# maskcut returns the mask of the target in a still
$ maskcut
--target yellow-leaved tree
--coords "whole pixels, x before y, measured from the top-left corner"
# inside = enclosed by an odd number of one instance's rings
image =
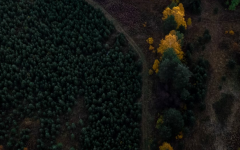
[[[153,39],[154,38],[150,37],[146,40],[147,42],[147,43],[151,45],[152,43],[153,45]]]
[[[151,44],[149,47],[150,52],[152,50],[154,50],[154,48]]]
[[[175,7],[174,6],[171,10],[168,6],[163,12],[163,18],[162,18],[163,20],[167,19],[170,15],[173,15],[177,24],[177,30],[181,24],[183,26],[186,28],[187,28],[187,25],[184,17],[185,15],[185,11],[182,3],[179,3],[179,5]]]
[[[149,69],[149,75],[152,75],[153,74],[153,70],[151,69]]]
[[[164,142],[162,146],[159,146],[159,150],[173,150],[172,146],[168,143],[166,142]]]
[[[164,41],[162,38],[160,45],[159,43],[159,48],[157,48],[157,52],[161,54],[162,56],[164,52],[164,51],[169,48],[173,48],[179,59],[182,60],[183,58],[184,53],[183,52],[181,49],[181,45],[179,40],[182,40],[177,38],[179,37],[176,35],[176,31],[174,30],[172,30],[167,36],[166,34]]]
[[[158,59],[157,58],[154,62],[153,67],[152,67],[155,72],[158,73],[159,69],[159,63],[160,63]]]
[[[230,30],[229,33],[230,35],[234,35],[234,31],[232,30]]]
[[[188,18],[187,23],[188,26],[192,25],[192,21],[191,18]]]

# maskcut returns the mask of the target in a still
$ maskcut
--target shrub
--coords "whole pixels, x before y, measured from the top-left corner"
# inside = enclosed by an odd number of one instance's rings
[[[229,33],[230,35],[234,35],[234,31],[232,30],[230,30]]]
[[[237,5],[239,5],[240,4],[240,0],[231,0],[231,4],[229,4],[229,0],[227,0],[226,3],[228,5],[229,5],[228,9],[231,10],[235,10]]]
[[[227,64],[227,67],[231,69],[234,69],[236,64],[236,62],[234,60],[230,59]]]
[[[217,14],[218,12],[218,8],[216,8],[218,7],[214,8],[214,14]]]
[[[187,23],[188,26],[191,26],[192,25],[192,21],[191,18],[188,18]]]
[[[222,76],[221,79],[222,81],[226,81],[226,76]]]
[[[204,32],[203,39],[204,43],[208,43],[211,39],[211,35],[209,33],[205,34]]]
[[[223,125],[227,122],[228,116],[230,116],[232,112],[231,110],[233,105],[234,98],[233,95],[224,93],[222,93],[221,98],[219,101],[215,102],[212,106],[214,108],[215,112],[216,115],[219,122]]]
[[[153,74],[153,70],[151,69],[149,69],[149,75],[152,75]]]
[[[204,111],[206,109],[206,105],[203,100],[201,103],[200,101],[199,107],[200,111]]]
[[[166,142],[164,142],[159,148],[159,150],[173,150],[172,146],[168,143]]]
[[[152,43],[153,45],[153,41],[154,41],[152,37],[149,37],[146,41],[147,43],[151,45]]]

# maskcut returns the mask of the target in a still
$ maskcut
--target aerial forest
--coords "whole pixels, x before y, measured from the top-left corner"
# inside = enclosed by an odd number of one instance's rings
[[[235,150],[240,149],[240,109],[239,96],[240,84],[240,30],[239,26],[240,0],[217,0],[212,2],[205,0],[154,0],[148,1],[136,0],[122,1],[102,0],[0,0],[0,150],[191,150],[218,149]]]

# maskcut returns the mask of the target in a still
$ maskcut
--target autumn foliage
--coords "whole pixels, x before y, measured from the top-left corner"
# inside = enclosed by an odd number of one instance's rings
[[[162,56],[164,52],[164,51],[169,48],[173,48],[179,59],[182,60],[183,58],[184,53],[183,52],[181,49],[181,45],[180,43],[182,39],[178,39],[177,32],[174,30],[172,31],[167,35],[166,34],[164,41],[162,38],[160,45],[159,43],[159,48],[157,48],[157,52],[161,54]]]
[[[166,142],[164,142],[162,146],[159,147],[159,150],[173,150],[172,146],[168,143]]]
[[[147,42],[147,43],[151,45],[152,43],[153,45],[153,39],[154,38],[150,37],[146,40]]]
[[[234,31],[232,30],[230,30],[229,33],[230,35],[234,35]]]
[[[188,18],[187,23],[188,26],[191,26],[192,25],[192,21],[191,18]]]
[[[179,133],[175,138],[178,139],[182,139],[183,137],[183,132],[182,131],[180,132]]]
[[[183,26],[186,28],[187,28],[187,25],[184,17],[185,15],[185,11],[182,3],[179,3],[179,5],[175,7],[174,6],[171,10],[168,6],[163,12],[163,18],[161,19],[166,20],[169,16],[173,15],[177,24],[177,30],[181,24]]]
[[[160,63],[158,59],[157,58],[154,62],[153,67],[152,67],[155,72],[158,73],[159,69],[159,65]]]
[[[150,52],[151,51],[155,49],[154,48],[151,44],[149,47]]]
[[[151,69],[149,69],[149,75],[152,75],[153,74],[153,70]]]
[[[228,30],[230,31],[225,31],[225,35],[226,34],[234,35],[234,31],[232,30]]]

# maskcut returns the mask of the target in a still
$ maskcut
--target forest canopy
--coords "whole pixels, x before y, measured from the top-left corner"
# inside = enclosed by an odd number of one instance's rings
[[[111,22],[106,19],[100,10],[96,10],[91,6],[82,0],[37,0],[31,3],[27,0],[0,0],[0,17],[2,20],[0,24],[0,110],[0,145],[7,149],[22,150],[27,144],[32,135],[32,128],[19,126],[27,117],[39,123],[39,131],[36,136],[36,144],[32,145],[31,149],[59,149],[64,146],[56,142],[56,138],[62,133],[62,128],[65,124],[62,119],[67,113],[71,113],[73,106],[77,103],[79,98],[83,98],[85,102],[85,106],[88,112],[88,117],[76,124],[70,124],[66,123],[67,128],[72,130],[70,139],[78,141],[82,149],[139,149],[140,133],[139,122],[141,118],[141,105],[135,102],[141,95],[141,77],[140,73],[141,63],[136,61],[136,55],[127,42],[124,36],[121,34],[116,38],[114,43],[109,45],[106,43],[115,29]],[[81,129],[81,134],[72,132],[76,129]],[[122,51],[124,46],[127,51],[124,55]]]

